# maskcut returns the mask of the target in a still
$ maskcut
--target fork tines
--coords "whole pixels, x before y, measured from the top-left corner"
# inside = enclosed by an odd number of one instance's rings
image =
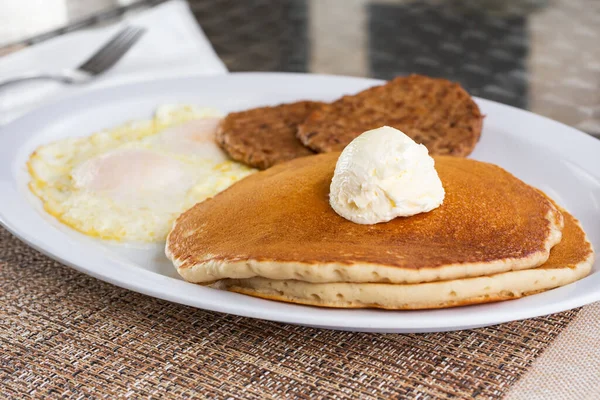
[[[127,26],[119,32],[109,41],[77,69],[93,75],[100,74],[114,65],[139,39],[145,32],[146,29],[141,27]]]

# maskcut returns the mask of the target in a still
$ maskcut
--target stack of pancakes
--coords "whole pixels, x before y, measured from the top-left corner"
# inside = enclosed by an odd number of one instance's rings
[[[417,142],[424,144],[432,155],[445,155],[466,156],[472,151],[480,137],[483,117],[476,103],[460,85],[446,80],[417,75],[399,77],[383,85],[373,87],[351,96],[345,96],[330,104],[310,101],[303,101],[271,107],[263,107],[229,114],[223,121],[217,134],[217,142],[233,159],[259,169],[265,169],[282,162],[316,153],[339,151],[362,132],[382,126],[390,126],[400,130]]]
[[[269,299],[326,307],[408,309],[440,308],[513,299],[571,283],[589,274],[593,261],[593,250],[577,220],[541,192],[494,165],[458,157],[435,156],[436,167],[446,193],[444,203],[433,211],[374,225],[361,225],[350,222],[334,212],[328,201],[329,188],[339,153],[332,152],[293,160],[252,175],[212,198],[196,205],[178,218],[167,240],[166,252],[183,278],[193,283],[212,284],[223,289]]]

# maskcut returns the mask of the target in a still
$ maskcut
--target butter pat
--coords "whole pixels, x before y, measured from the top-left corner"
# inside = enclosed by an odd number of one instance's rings
[[[353,140],[342,152],[337,162],[330,188],[330,206],[342,217],[359,224],[374,224],[389,221],[397,217],[404,217],[430,211],[440,206],[444,200],[445,192],[434,165],[434,161],[423,144],[418,144],[402,132],[392,127],[386,126],[365,132]]]

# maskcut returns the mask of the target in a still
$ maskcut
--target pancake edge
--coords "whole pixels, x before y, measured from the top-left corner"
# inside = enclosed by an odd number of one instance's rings
[[[298,304],[332,308],[375,308],[391,310],[410,310],[446,308],[516,299],[570,284],[588,275],[591,271],[595,256],[593,249],[585,260],[573,266],[566,266],[562,268],[538,268],[506,272],[489,276],[413,284],[347,283],[312,283],[300,281],[279,281],[262,278],[253,278],[245,280],[224,280],[212,285],[217,288],[261,298]]]
[[[278,280],[297,279],[313,283],[332,283],[339,282],[411,284],[426,282],[443,281],[487,275],[539,267],[549,258],[551,248],[560,242],[562,237],[563,219],[562,214],[549,197],[544,194],[553,208],[545,217],[549,222],[550,233],[544,245],[544,249],[521,258],[507,258],[486,262],[449,264],[441,267],[433,267],[414,269],[395,266],[366,263],[343,264],[334,262],[313,264],[310,263],[252,259],[231,261],[210,259],[212,255],[205,255],[206,260],[190,266],[184,266],[184,261],[177,259],[171,251],[169,236],[166,243],[165,253],[183,279],[192,283],[204,283],[217,281],[221,279],[247,279],[257,277]]]

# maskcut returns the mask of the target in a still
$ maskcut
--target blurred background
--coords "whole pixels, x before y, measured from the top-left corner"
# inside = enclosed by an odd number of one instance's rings
[[[444,77],[461,82],[472,94],[529,110],[553,118],[596,136],[600,136],[600,2],[592,0],[314,0],[188,0],[191,10],[218,54],[230,71],[283,71],[351,75],[388,79],[394,76],[415,73]],[[3,56],[70,31],[108,24],[159,4],[161,0],[138,1],[120,0],[1,0],[0,5],[0,65]]]

